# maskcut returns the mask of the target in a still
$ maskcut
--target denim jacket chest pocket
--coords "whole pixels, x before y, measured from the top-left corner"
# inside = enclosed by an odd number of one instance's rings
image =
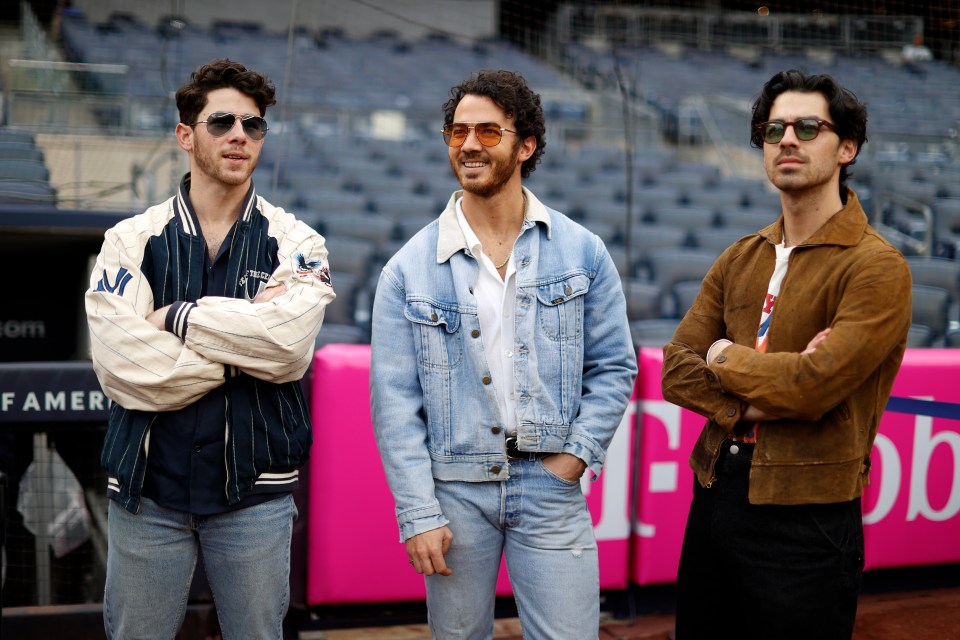
[[[450,369],[460,366],[463,359],[463,349],[460,331],[460,311],[454,306],[427,300],[407,300],[403,315],[413,323],[414,338],[417,351],[418,363],[425,368]]]
[[[538,285],[536,292],[538,303],[537,313],[541,330],[546,337],[554,341],[579,340],[583,332],[584,298],[589,289],[590,279],[584,274],[575,274],[553,282]]]

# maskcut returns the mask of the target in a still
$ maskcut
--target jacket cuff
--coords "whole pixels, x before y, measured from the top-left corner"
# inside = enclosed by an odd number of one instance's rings
[[[196,307],[195,303],[179,301],[172,304],[168,310],[165,320],[165,329],[175,335],[182,340],[185,340],[185,336],[188,328],[188,317],[191,311]]]
[[[599,476],[602,470],[605,460],[605,451],[601,449],[592,443],[579,438],[573,438],[564,443],[562,452],[573,455],[584,461],[588,468],[592,473],[591,481],[595,481]]]
[[[406,521],[400,524],[400,541],[403,542],[416,535],[447,525],[449,521],[446,517],[441,514],[437,514]]]

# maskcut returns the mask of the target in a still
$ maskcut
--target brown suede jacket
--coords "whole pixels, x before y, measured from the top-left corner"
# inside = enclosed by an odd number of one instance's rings
[[[750,479],[749,500],[755,504],[793,504],[841,502],[860,496],[869,472],[869,457],[880,419],[904,353],[911,316],[911,275],[904,257],[869,225],[855,192],[848,190],[847,205],[793,251],[773,316],[766,354],[754,350],[761,309],[775,262],[775,245],[782,240],[782,219],[738,241],[722,253],[702,282],[701,292],[663,352],[662,391],[665,399],[709,418],[689,459],[701,485],[710,487],[722,440],[729,437],[749,404],[781,419],[759,423]],[[708,367],[704,359],[710,344],[723,337],[734,342]],[[810,340],[828,326],[832,331],[820,347],[811,355],[800,355]]]

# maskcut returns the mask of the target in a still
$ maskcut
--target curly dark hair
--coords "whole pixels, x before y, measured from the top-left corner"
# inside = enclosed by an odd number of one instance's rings
[[[776,98],[784,92],[793,91],[808,93],[819,93],[824,96],[829,106],[829,113],[840,140],[850,139],[856,142],[857,150],[853,160],[841,167],[840,176],[840,198],[846,203],[848,171],[848,167],[854,164],[867,139],[866,131],[867,121],[867,107],[850,91],[841,86],[832,76],[825,74],[812,75],[796,69],[791,69],[774,75],[764,86],[752,109],[751,130],[751,146],[762,149],[764,145],[761,134],[757,127],[761,123],[769,120],[769,113]]]
[[[181,123],[190,124],[196,121],[207,102],[207,95],[212,91],[223,88],[233,88],[252,98],[257,104],[262,118],[265,114],[267,108],[276,104],[276,89],[268,77],[261,73],[247,69],[244,65],[227,59],[216,59],[194,70],[188,82],[179,88],[176,94],[176,101]]]
[[[517,135],[516,146],[524,138],[531,136],[536,137],[536,148],[530,157],[521,164],[521,177],[526,178],[534,171],[545,149],[545,123],[540,96],[531,89],[521,74],[505,70],[486,70],[480,71],[450,90],[450,99],[443,104],[444,124],[451,124],[457,107],[465,95],[475,95],[488,97],[510,117],[514,118]]]

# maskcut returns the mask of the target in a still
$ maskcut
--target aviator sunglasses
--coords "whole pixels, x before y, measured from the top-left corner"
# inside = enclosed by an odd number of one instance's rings
[[[252,140],[259,140],[263,139],[268,129],[267,123],[264,118],[253,115],[239,115],[227,112],[213,112],[205,120],[192,123],[191,127],[201,124],[206,124],[207,131],[214,137],[221,137],[230,131],[239,117],[245,134]]]
[[[472,128],[475,132],[478,140],[484,147],[494,147],[501,141],[503,132],[514,133],[518,132],[501,127],[496,123],[477,123],[470,125],[463,123],[454,123],[443,125],[442,132],[445,143],[450,147],[461,147],[465,142]]]
[[[814,118],[802,118],[794,121],[772,120],[760,123],[756,128],[764,142],[770,144],[775,144],[781,141],[788,126],[793,126],[796,138],[802,141],[814,140],[819,134],[822,126],[836,132],[836,125],[822,119],[813,117]]]

